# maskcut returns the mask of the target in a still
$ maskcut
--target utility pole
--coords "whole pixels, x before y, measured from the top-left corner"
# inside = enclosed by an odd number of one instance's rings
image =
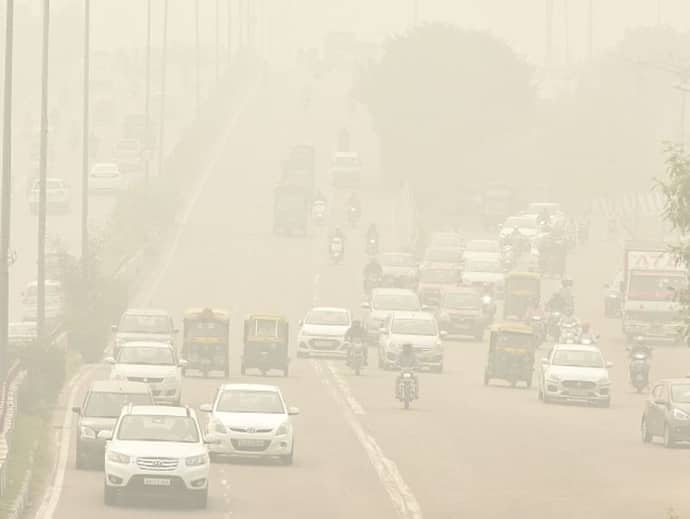
[[[219,78],[219,45],[220,47],[219,38],[219,33],[220,11],[219,7],[220,3],[220,0],[216,0],[215,5],[215,68],[215,81],[217,85]]]
[[[569,17],[568,0],[563,0],[563,13],[564,35],[564,52],[565,66],[570,68],[571,60],[570,50],[569,31]]]
[[[168,8],[169,0],[164,0],[163,27],[162,56],[161,74],[160,109],[160,121],[158,149],[158,176],[162,175],[163,171],[164,147],[165,113],[166,81],[168,33]]]
[[[662,13],[662,0],[657,0],[657,26],[659,26],[661,25]]]
[[[547,68],[553,66],[553,9],[554,7],[553,0],[545,0],[545,65]]]
[[[144,142],[145,150],[144,164],[145,170],[145,185],[148,186],[150,173],[150,157],[153,141],[152,137],[151,124],[150,96],[151,86],[151,26],[152,22],[151,17],[151,0],[147,0],[147,17],[145,71],[145,100],[144,105],[145,117]]]
[[[417,26],[419,22],[419,0],[412,0],[412,24],[413,28]]]
[[[233,47],[232,42],[232,33],[233,35],[232,26],[232,0],[227,0],[227,63],[229,68],[232,62],[232,51]]]
[[[194,7],[195,33],[195,104],[196,118],[198,119],[200,115],[200,46],[199,23],[199,0],[195,0]]]
[[[48,108],[49,36],[50,10],[50,0],[43,0],[42,55],[42,81],[41,114],[40,156],[39,179],[39,204],[38,227],[38,260],[37,291],[37,340],[39,345],[44,346],[46,342],[45,301],[45,253],[46,231],[46,188],[47,168]]]
[[[0,380],[4,381],[7,373],[7,359],[9,308],[9,288],[11,199],[12,141],[12,97],[13,75],[13,28],[14,0],[7,0],[6,7],[6,24],[5,41],[3,115],[2,174],[2,206],[0,238],[0,264],[2,278],[0,292]]]
[[[238,49],[242,50],[244,46],[245,20],[245,0],[237,0],[237,4],[238,34]]]
[[[88,226],[89,204],[89,154],[90,126],[89,122],[90,94],[90,0],[84,0],[84,46],[83,50],[84,54],[83,59],[83,132],[82,155],[82,204],[81,227],[81,255],[82,271],[85,276],[88,272],[89,254],[89,237]]]

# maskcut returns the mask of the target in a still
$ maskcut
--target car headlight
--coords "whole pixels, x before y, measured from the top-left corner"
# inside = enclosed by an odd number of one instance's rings
[[[288,434],[289,433],[290,425],[288,422],[284,422],[286,423],[281,424],[277,430],[276,431],[276,436],[283,436]]]
[[[205,465],[209,463],[209,456],[205,453],[202,454],[185,458],[185,466],[198,466]]]
[[[676,408],[674,408],[671,413],[674,419],[682,421],[686,421],[690,418],[688,414],[684,411],[680,409]]]
[[[96,439],[97,436],[95,431],[93,428],[86,426],[80,426],[80,438],[85,439]]]
[[[561,380],[561,377],[556,374],[548,373],[546,377],[547,381],[558,382]]]
[[[107,459],[112,462],[116,463],[125,464],[130,464],[130,456],[114,451],[108,451],[107,455]]]
[[[484,295],[482,298],[482,302],[484,305],[488,305],[491,304],[492,300],[491,296],[487,295]]]

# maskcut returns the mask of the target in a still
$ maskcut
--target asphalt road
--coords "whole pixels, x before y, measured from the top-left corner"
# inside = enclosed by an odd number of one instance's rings
[[[371,367],[357,378],[338,361],[294,360],[289,377],[238,376],[241,320],[249,312],[279,312],[288,316],[293,327],[313,303],[346,306],[360,313],[363,229],[348,230],[345,264],[333,267],[326,259],[326,230],[314,230],[308,238],[277,238],[271,235],[272,186],[278,175],[280,161],[290,145],[309,136],[321,152],[333,148],[336,130],[346,116],[340,93],[331,84],[306,113],[300,103],[301,81],[274,75],[246,107],[189,215],[168,263],[143,291],[144,302],[165,307],[178,317],[188,307],[203,305],[225,307],[233,311],[231,380],[278,383],[290,403],[302,409],[296,420],[296,457],[294,466],[238,462],[213,464],[208,510],[194,511],[141,503],[123,509],[103,507],[101,471],[75,471],[72,449],[54,518],[166,517],[251,518],[457,518],[462,517],[663,518],[671,506],[683,517],[690,516],[687,482],[688,448],[667,450],[659,445],[642,445],[638,430],[644,395],[634,394],[626,380],[626,359],[618,322],[603,320],[602,287],[616,268],[619,255],[616,246],[596,237],[571,257],[570,274],[576,281],[577,312],[601,335],[601,348],[613,364],[613,402],[610,410],[572,405],[546,405],[537,400],[536,390],[482,385],[487,344],[465,341],[447,341],[444,374],[420,374],[421,399],[405,412],[392,395],[395,374]],[[659,346],[653,360],[653,377],[681,376],[690,370],[690,350]],[[391,196],[370,190],[365,198],[363,223],[375,219],[384,229],[384,242],[392,236],[395,217]],[[220,380],[186,379],[183,399],[193,407],[209,401]],[[370,164],[376,164],[375,141],[358,142]],[[322,176],[327,154],[318,157]],[[331,227],[342,218],[339,211],[331,221]],[[105,376],[104,367],[92,375]]]

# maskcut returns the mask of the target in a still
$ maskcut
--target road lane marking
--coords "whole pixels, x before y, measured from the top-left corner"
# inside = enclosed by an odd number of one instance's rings
[[[333,377],[337,385],[351,410],[355,415],[362,416],[366,414],[363,407],[361,405],[352,394],[349,386],[346,381],[342,378],[331,361],[327,361],[327,366]]]
[[[389,496],[400,519],[423,519],[421,508],[416,498],[402,476],[395,462],[385,456],[383,451],[373,437],[365,431],[363,427],[346,401],[329,378],[327,374],[322,368],[321,363],[311,358],[311,364],[322,382],[327,388],[336,402],[340,403],[343,408],[345,419],[365,451],[380,480]]]
[[[95,364],[76,374],[68,384],[65,389],[71,389],[68,398],[59,442],[58,463],[55,469],[52,479],[52,485],[45,490],[44,498],[35,516],[36,519],[52,519],[60,499],[65,477],[71,443],[70,439],[72,432],[72,427],[73,417],[72,408],[77,397],[77,393],[83,380],[100,366]]]

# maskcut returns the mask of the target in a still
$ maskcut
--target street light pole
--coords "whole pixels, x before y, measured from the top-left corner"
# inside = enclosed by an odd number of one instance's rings
[[[219,38],[219,34],[220,10],[219,6],[220,4],[220,0],[216,0],[215,5],[215,68],[215,80],[217,84],[219,80],[219,45],[220,47]]]
[[[195,0],[194,7],[195,33],[195,104],[196,118],[198,119],[200,115],[200,46],[199,23],[199,0]]]
[[[165,125],[165,108],[166,86],[167,64],[168,27],[168,8],[169,0],[164,0],[163,27],[162,57],[161,72],[160,112],[158,152],[158,175],[162,175],[163,170]]]
[[[227,59],[228,67],[232,62],[232,26],[232,0],[227,0]]]
[[[145,115],[144,144],[146,151],[144,159],[145,177],[145,185],[148,186],[150,171],[150,155],[152,147],[151,126],[150,100],[151,80],[151,0],[147,0],[147,21],[146,36],[145,91],[145,98],[144,107]]]
[[[413,27],[417,27],[419,20],[419,0],[412,0],[412,23]]]
[[[46,335],[45,310],[45,255],[46,233],[46,189],[47,167],[48,109],[49,35],[50,13],[50,0],[43,0],[42,55],[42,80],[41,113],[40,157],[39,178],[39,204],[38,227],[38,264],[37,287],[37,341],[39,345],[45,345]]]
[[[591,63],[593,59],[593,51],[594,15],[593,0],[589,0],[588,5],[588,38],[587,42],[588,44],[587,48],[588,54],[588,61]]]
[[[0,380],[4,380],[7,372],[7,359],[9,308],[9,289],[10,243],[11,194],[12,146],[12,97],[13,75],[13,32],[14,0],[7,0],[6,7],[6,28],[5,39],[3,115],[2,172],[2,203],[0,247],[1,284],[0,293]]]
[[[89,213],[89,151],[90,129],[89,119],[90,89],[90,0],[84,0],[84,21],[83,94],[83,132],[82,155],[82,203],[81,236],[81,254],[82,272],[86,275],[88,271],[89,249],[88,217]]]
[[[554,8],[553,0],[545,0],[545,32],[546,30],[545,39],[545,66],[550,68],[553,64],[553,6]]]

